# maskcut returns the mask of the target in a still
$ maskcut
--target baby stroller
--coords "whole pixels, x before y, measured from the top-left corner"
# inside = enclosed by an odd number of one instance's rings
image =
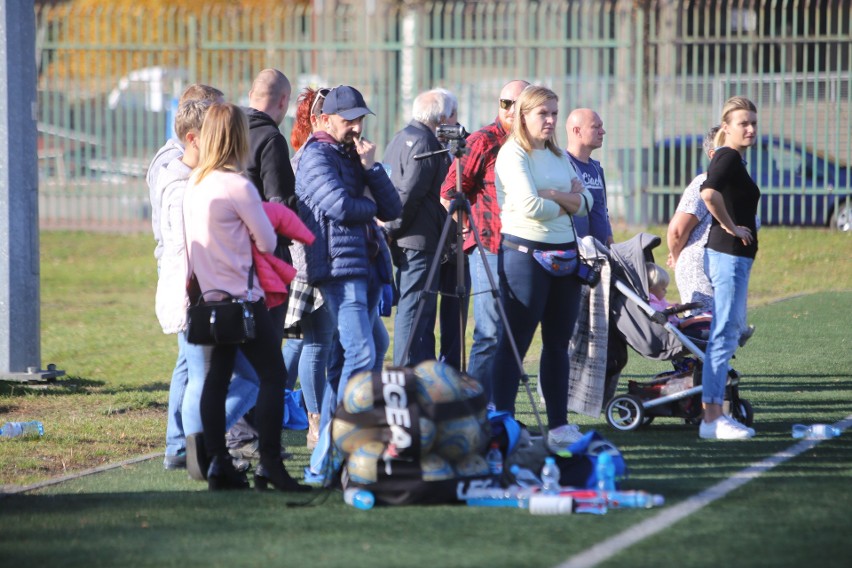
[[[660,313],[648,304],[648,282],[645,263],[654,261],[652,250],[662,242],[659,237],[646,233],[639,233],[628,241],[616,244],[609,250],[594,240],[598,253],[608,259],[612,273],[608,348],[607,383],[612,397],[605,406],[606,421],[617,430],[628,431],[650,424],[657,416],[681,418],[688,424],[698,424],[701,418],[701,373],[706,337],[702,338],[702,325],[690,326],[699,333],[688,334],[689,325],[677,326],[668,321],[668,316],[693,310],[701,304],[677,305]],[[671,361],[675,369],[658,374],[648,382],[629,381],[627,394],[614,395],[616,378],[627,364],[627,345],[648,359]],[[725,393],[725,408],[735,420],[750,426],[753,420],[753,409],[748,401],[738,396],[739,374],[731,368]]]

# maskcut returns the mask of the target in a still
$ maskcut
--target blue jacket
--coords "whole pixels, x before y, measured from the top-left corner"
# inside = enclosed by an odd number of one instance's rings
[[[378,163],[368,170],[364,169],[354,152],[341,145],[325,141],[323,136],[318,136],[304,147],[296,177],[296,189],[299,216],[316,237],[315,242],[306,248],[307,278],[310,285],[318,285],[325,281],[353,277],[367,277],[379,251],[376,239],[383,236],[376,229],[374,216],[383,221],[392,221],[401,215],[402,209],[400,198],[382,166]],[[364,194],[367,188],[372,195],[372,199]]]

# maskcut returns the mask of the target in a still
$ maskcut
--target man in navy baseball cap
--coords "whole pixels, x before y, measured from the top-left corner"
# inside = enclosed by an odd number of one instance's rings
[[[331,90],[324,100],[321,119],[322,128],[338,143],[348,147],[354,148],[364,161],[364,168],[372,167],[375,149],[374,145],[362,137],[364,117],[369,114],[374,114],[367,106],[361,93],[353,87],[341,85]]]
[[[354,120],[368,114],[374,114],[366,105],[365,101],[361,93],[353,87],[341,85],[331,90],[325,99],[322,110],[323,114],[334,115],[338,115],[347,120]]]

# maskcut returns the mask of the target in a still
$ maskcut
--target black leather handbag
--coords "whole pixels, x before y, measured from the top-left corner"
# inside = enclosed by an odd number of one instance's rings
[[[207,345],[241,344],[255,338],[254,304],[251,300],[253,284],[254,268],[253,263],[249,271],[247,300],[239,299],[224,291],[215,289],[201,293],[195,303],[187,309],[187,341],[194,344]],[[212,301],[205,301],[205,295],[214,292],[224,295],[223,299]]]

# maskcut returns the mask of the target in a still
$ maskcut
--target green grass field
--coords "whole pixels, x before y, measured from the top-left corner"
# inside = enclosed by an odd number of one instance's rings
[[[521,510],[468,508],[463,506],[377,508],[366,513],[344,506],[338,492],[304,507],[289,507],[287,495],[253,493],[211,494],[180,472],[164,472],[159,458],[0,499],[0,555],[3,566],[257,566],[421,566],[554,566],[644,521],[652,522],[747,467],[793,447],[789,429],[794,422],[837,422],[852,416],[852,357],[847,323],[852,307],[852,244],[847,234],[769,228],[761,232],[761,252],[753,274],[750,320],[759,330],[733,363],[742,374],[741,395],[754,405],[757,437],[747,442],[700,442],[695,427],[661,417],[645,429],[624,434],[613,430],[602,419],[577,418],[583,428],[596,428],[622,448],[631,472],[625,486],[664,494],[667,506],[651,511],[622,510],[599,516],[538,517]],[[69,371],[70,377],[47,391],[0,383],[0,411],[5,419],[44,419],[47,431],[43,439],[0,441],[0,482],[13,487],[162,450],[168,382],[174,355],[174,341],[159,334],[151,307],[153,262],[149,238],[47,232],[42,237],[43,358]],[[847,431],[771,469],[718,500],[604,561],[600,566],[847,566],[852,550],[847,534],[852,527],[852,443]],[[647,379],[667,367],[634,355],[622,376],[621,391],[630,378]],[[297,455],[287,466],[298,472],[307,462],[303,432],[285,432],[285,443]],[[530,408],[522,396],[519,419],[532,423]],[[535,346],[526,362],[535,373]]]

